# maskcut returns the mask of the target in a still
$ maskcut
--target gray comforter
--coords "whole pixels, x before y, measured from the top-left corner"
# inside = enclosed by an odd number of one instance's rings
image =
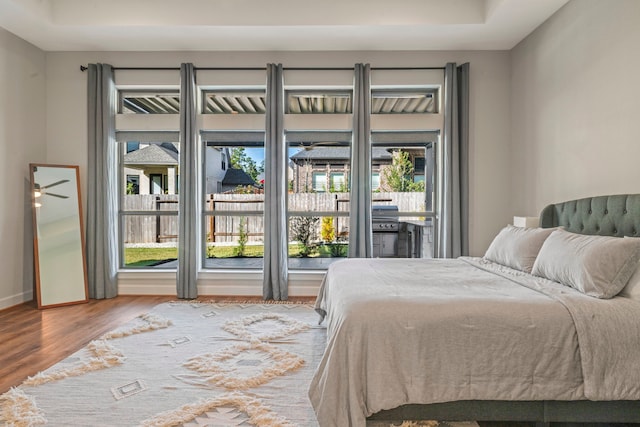
[[[640,400],[640,303],[621,298],[605,301],[586,296],[570,288],[476,258],[460,258],[455,260],[381,259],[352,259],[331,264],[319,293],[315,308],[327,322],[328,339],[326,351],[310,385],[309,395],[321,426],[364,426],[366,417],[376,412],[410,403],[431,403],[465,400]]]

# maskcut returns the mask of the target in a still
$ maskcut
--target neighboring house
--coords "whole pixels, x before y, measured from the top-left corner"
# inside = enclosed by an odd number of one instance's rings
[[[305,148],[290,157],[293,166],[292,185],[294,192],[321,192],[334,191],[338,192],[347,191],[348,187],[350,156],[350,147],[314,147],[312,148]],[[372,152],[372,189],[376,190],[384,188],[384,169],[389,167],[392,163],[391,149],[379,147],[373,147]],[[424,180],[425,164],[424,150],[402,149],[409,152],[414,169],[413,181]]]
[[[135,142],[127,142],[127,152],[124,157],[124,175],[129,194],[177,194],[179,179],[179,143],[146,144]],[[228,177],[230,153],[228,148],[208,147],[206,149],[206,188],[207,194],[224,192],[228,190],[231,186],[256,184],[248,177],[238,177],[234,171]]]
[[[228,168],[230,168],[230,159],[231,157],[229,148],[225,147],[206,146],[205,172],[206,178],[206,194],[220,193],[223,192],[223,180]]]
[[[249,187],[258,188],[255,181],[244,171],[241,169],[227,168],[225,175],[221,182],[221,192],[225,193],[230,192],[234,192],[239,187]]]
[[[127,145],[127,152],[124,157],[124,172],[129,194],[178,194],[178,173],[179,159],[177,143],[145,144],[130,141]]]

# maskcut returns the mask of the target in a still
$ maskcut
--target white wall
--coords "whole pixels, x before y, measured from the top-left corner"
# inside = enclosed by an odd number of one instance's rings
[[[0,309],[31,300],[33,296],[33,259],[31,201],[28,187],[30,178],[28,164],[46,161],[45,76],[45,56],[44,52],[0,28],[0,241],[2,245],[0,260]]]
[[[623,193],[640,193],[640,166],[640,142],[637,129],[640,101],[640,53],[640,0],[572,0],[511,51],[511,101],[512,109],[511,142],[513,215],[536,215],[546,204],[588,196]]]

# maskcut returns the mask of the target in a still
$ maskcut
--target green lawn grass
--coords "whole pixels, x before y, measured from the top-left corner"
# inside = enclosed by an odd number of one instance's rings
[[[156,265],[160,263],[177,259],[177,248],[153,248],[138,247],[134,248],[125,248],[125,266],[130,267],[144,267]],[[326,245],[318,245],[309,255],[309,257],[323,257],[346,256],[346,245],[341,245],[341,249],[337,251]],[[208,258],[229,258],[236,257],[236,247],[232,246],[212,246],[208,248],[207,255]],[[264,253],[264,247],[260,245],[246,245],[244,253],[244,257],[263,257]],[[289,247],[289,257],[299,257],[302,250],[302,246],[297,244],[291,244]]]

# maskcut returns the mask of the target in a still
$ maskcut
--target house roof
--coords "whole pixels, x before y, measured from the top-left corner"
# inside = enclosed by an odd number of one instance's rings
[[[128,153],[124,157],[124,165],[177,165],[179,157],[178,156],[177,144],[173,143],[163,143],[161,144],[152,144]]]
[[[228,168],[226,171],[222,181],[222,185],[235,185],[233,186],[242,185],[255,185],[254,181],[247,173],[240,169]]]
[[[350,157],[350,147],[315,147],[308,149],[302,149],[291,157],[291,160],[295,161],[306,160],[348,160]],[[384,148],[374,147],[372,150],[372,160],[391,160],[392,158],[391,154]]]

